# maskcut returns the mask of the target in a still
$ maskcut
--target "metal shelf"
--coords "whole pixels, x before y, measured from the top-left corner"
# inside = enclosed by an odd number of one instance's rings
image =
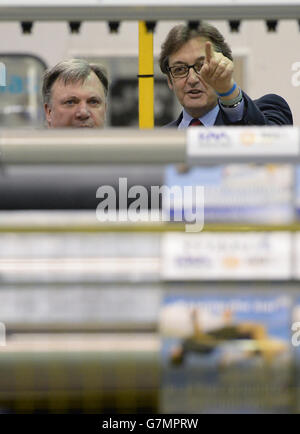
[[[259,1],[255,0],[242,1],[226,0],[203,1],[189,0],[181,4],[175,1],[145,0],[133,0],[124,2],[120,0],[93,0],[45,1],[42,5],[37,1],[3,0],[0,6],[0,21],[92,21],[99,20],[103,21],[126,20],[200,20],[226,20],[243,19],[247,20],[268,19],[297,19],[300,15],[300,5],[298,0],[291,0],[287,2],[270,0]]]
[[[262,163],[283,162],[296,164],[300,161],[299,140],[299,127],[270,126],[266,127],[212,127],[198,132],[199,128],[194,128],[189,131],[169,128],[149,130],[125,129],[113,129],[84,131],[72,130],[39,130],[35,131],[21,130],[0,130],[0,161],[4,164],[151,164],[167,164],[178,163],[201,164],[250,163]]]

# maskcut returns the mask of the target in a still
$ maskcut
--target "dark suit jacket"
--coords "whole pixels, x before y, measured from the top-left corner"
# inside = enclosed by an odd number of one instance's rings
[[[241,121],[233,123],[228,119],[220,104],[220,109],[214,125],[256,125],[292,125],[293,121],[292,114],[288,104],[283,98],[275,94],[268,94],[256,100],[252,100],[244,91],[243,94],[245,104],[244,109],[243,117]],[[181,113],[178,119],[166,125],[165,127],[178,127],[182,119],[183,114]]]

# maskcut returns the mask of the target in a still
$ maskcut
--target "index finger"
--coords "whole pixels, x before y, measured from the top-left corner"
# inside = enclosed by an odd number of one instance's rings
[[[212,44],[210,41],[206,41],[205,44],[205,59],[207,63],[210,63],[211,59],[212,58],[214,53],[213,49]]]

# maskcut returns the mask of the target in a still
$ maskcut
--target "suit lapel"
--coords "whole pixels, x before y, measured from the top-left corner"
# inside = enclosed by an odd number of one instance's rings
[[[215,122],[214,125],[226,125],[226,123],[225,123],[222,115],[222,111],[220,109]]]
[[[176,121],[176,126],[178,127],[182,120],[183,116],[183,112],[181,112],[181,113],[177,120]]]

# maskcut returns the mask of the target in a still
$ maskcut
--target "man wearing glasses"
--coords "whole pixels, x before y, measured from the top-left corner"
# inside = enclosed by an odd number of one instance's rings
[[[186,128],[190,126],[201,125],[208,127],[215,125],[292,125],[293,121],[291,111],[286,101],[278,95],[268,94],[254,101],[244,92],[239,88],[233,77],[234,68],[231,50],[224,38],[216,28],[206,23],[201,23],[196,30],[184,25],[178,25],[171,29],[163,45],[159,61],[161,70],[167,76],[169,88],[174,92],[183,109],[178,119],[167,125],[169,127]]]

